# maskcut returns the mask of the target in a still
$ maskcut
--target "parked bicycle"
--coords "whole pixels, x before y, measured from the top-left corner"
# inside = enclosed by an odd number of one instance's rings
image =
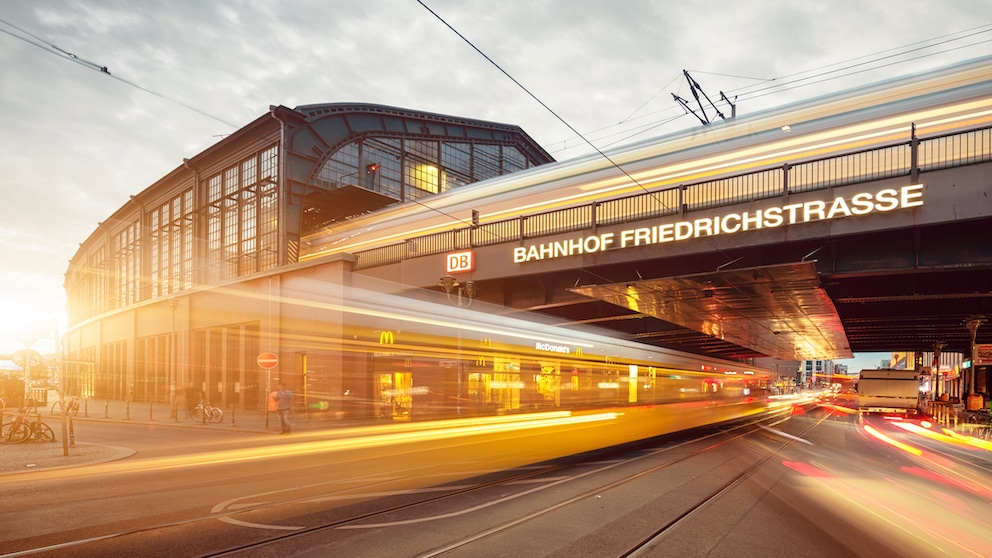
[[[218,423],[223,422],[223,411],[221,408],[211,405],[204,400],[202,400],[191,410],[191,417],[194,421],[201,422],[205,424],[209,422]]]
[[[78,414],[79,408],[79,399],[75,396],[68,397],[64,397],[54,402],[51,408],[51,416],[61,416],[64,408],[66,418],[73,418]]]
[[[50,442],[55,440],[55,435],[53,430],[46,424],[41,421],[39,414],[35,413],[34,419],[31,418],[26,408],[21,408],[15,416],[14,419],[0,427],[0,443],[20,443],[29,440],[43,442]]]
[[[987,441],[992,441],[992,411],[986,411],[983,418],[979,422],[980,426],[973,431],[974,437]]]

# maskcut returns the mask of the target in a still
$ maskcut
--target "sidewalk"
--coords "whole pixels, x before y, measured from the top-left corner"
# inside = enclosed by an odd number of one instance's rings
[[[192,420],[185,409],[178,409],[176,419],[170,418],[169,404],[160,403],[128,403],[124,401],[80,400],[79,412],[73,420],[74,444],[65,455],[60,417],[51,415],[51,400],[47,407],[38,406],[42,420],[54,430],[57,441],[48,443],[28,442],[17,444],[0,444],[0,475],[39,470],[87,465],[125,458],[134,454],[134,450],[126,447],[88,443],[78,435],[82,424],[89,422],[108,422],[138,424],[167,428],[195,428],[247,433],[278,434],[280,430],[279,419],[275,412],[224,410],[224,420],[220,423],[203,424]],[[295,411],[292,416],[293,430],[297,432],[324,429],[345,424],[318,411],[309,412]],[[10,421],[15,411],[7,409],[3,411],[3,423]]]
[[[224,419],[221,423],[201,424],[190,419],[185,409],[178,409],[178,418],[170,418],[169,405],[162,403],[129,403],[121,401],[81,400],[79,412],[73,422],[77,433],[85,422],[110,422],[138,424],[167,428],[194,428],[236,432],[278,435],[280,429],[278,417],[275,412],[225,410]],[[39,407],[42,419],[55,431],[56,441],[52,443],[25,442],[20,444],[0,444],[0,475],[48,469],[82,466],[125,458],[134,454],[134,450],[126,447],[88,443],[77,435],[74,446],[67,449],[70,455],[66,456],[62,438],[60,417],[50,415],[50,401],[48,407]],[[374,424],[374,419],[339,420],[326,412],[316,411],[306,412],[297,410],[292,414],[293,432],[303,432],[363,424]],[[961,404],[952,404],[941,425],[969,436],[976,425],[968,422],[968,413]],[[3,411],[4,422],[9,421],[13,413],[10,409]]]

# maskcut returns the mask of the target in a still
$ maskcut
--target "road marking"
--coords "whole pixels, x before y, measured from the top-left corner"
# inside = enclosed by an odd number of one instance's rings
[[[343,500],[363,498],[375,498],[402,495],[453,491],[473,488],[478,485],[473,484],[471,485],[456,485],[392,491],[374,492],[369,492],[339,495],[319,496],[302,500],[309,503],[318,502],[338,501]]]
[[[300,530],[304,528],[304,526],[293,526],[271,525],[246,522],[225,516],[218,518],[221,521],[240,526],[252,528],[263,529],[281,530],[290,531]]]
[[[805,439],[774,429],[759,424],[758,426],[763,429],[772,433],[792,440],[801,442],[810,445],[814,445],[813,443]]]

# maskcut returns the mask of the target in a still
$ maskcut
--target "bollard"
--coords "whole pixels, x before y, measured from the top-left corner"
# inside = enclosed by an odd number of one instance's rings
[[[105,410],[104,417],[105,419],[109,419],[109,400],[105,400]]]
[[[125,415],[124,420],[130,420],[130,415],[129,411],[130,401],[125,401]]]
[[[84,399],[84,417],[87,418],[89,417],[88,412],[88,399]]]
[[[235,413],[235,407],[232,405],[230,409],[231,421],[232,426],[236,426]]]
[[[153,404],[150,400],[149,403],[149,420],[151,423],[154,419],[153,418]]]
[[[74,432],[73,419],[70,418],[68,422],[69,436],[69,447],[75,448],[74,439]]]

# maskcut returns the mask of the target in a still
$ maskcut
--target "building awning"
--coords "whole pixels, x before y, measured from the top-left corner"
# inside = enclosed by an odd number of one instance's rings
[[[321,189],[313,190],[305,196],[302,230],[304,235],[309,234],[335,221],[381,208],[398,202],[398,200],[371,190],[354,185],[346,185],[330,190]]]
[[[822,287],[814,264],[810,262],[797,263],[628,282],[576,287],[570,291],[601,300],[784,360],[808,360],[853,358],[844,329],[833,302]]]
[[[23,371],[23,368],[14,363],[12,360],[7,359],[5,360],[0,360],[0,371]]]

